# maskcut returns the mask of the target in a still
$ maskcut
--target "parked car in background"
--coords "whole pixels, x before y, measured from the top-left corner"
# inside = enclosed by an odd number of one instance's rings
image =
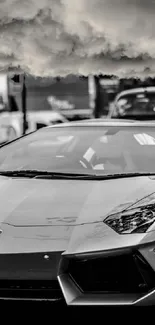
[[[8,109],[8,107],[7,106],[0,102],[0,144],[10,141],[16,138],[21,136],[23,131],[23,115],[21,111],[19,111],[14,98],[13,96],[10,96],[9,100],[10,100],[11,104]],[[29,133],[44,127],[56,124],[63,123],[68,121],[61,113],[54,111],[51,110],[47,111],[41,110],[43,111],[28,111],[27,109],[27,128],[26,133]]]
[[[147,120],[155,120],[155,87],[139,87],[141,88],[136,88],[120,92],[116,97],[110,108],[108,116],[108,118],[122,119]]]

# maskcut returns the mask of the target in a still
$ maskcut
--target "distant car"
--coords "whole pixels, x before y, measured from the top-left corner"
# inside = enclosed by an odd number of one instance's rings
[[[2,143],[10,141],[18,137],[22,136],[23,128],[23,116],[22,112],[17,109],[9,111],[6,107],[1,105],[0,110],[0,141],[1,145]],[[27,111],[27,128],[26,133],[29,133],[36,130],[40,129],[40,128],[56,124],[68,122],[68,121],[61,113],[54,111],[46,111],[42,110],[44,111]]]
[[[69,123],[47,127],[6,144],[0,148],[0,300],[7,299],[16,300],[49,300],[53,304],[61,302],[71,306],[110,305],[133,305],[138,306],[155,305],[155,123],[150,124],[142,122],[125,122],[88,121],[80,123]]]
[[[108,116],[108,118],[117,119],[121,119],[148,120],[155,120],[155,87],[139,87],[141,88],[136,88],[120,92],[116,97],[110,108]]]

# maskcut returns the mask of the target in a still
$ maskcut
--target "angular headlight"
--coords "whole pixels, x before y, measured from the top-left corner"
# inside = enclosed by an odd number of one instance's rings
[[[155,204],[149,204],[151,205],[147,205],[134,208],[108,216],[104,221],[104,223],[120,234],[142,233],[145,233],[154,222],[155,220]]]

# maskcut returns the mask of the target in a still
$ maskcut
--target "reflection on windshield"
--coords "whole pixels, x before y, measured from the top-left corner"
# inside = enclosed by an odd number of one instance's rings
[[[49,129],[43,130],[16,141],[5,146],[0,150],[0,171],[18,170],[35,170],[68,173],[105,175],[110,174],[141,172],[146,172],[151,173],[155,172],[155,130],[151,127],[127,127],[123,126],[119,127],[104,127],[98,126],[97,128],[81,126],[83,127],[72,127]]]
[[[139,142],[140,145],[155,145],[155,138],[147,134],[143,133],[144,134],[136,134],[134,135],[135,139]]]

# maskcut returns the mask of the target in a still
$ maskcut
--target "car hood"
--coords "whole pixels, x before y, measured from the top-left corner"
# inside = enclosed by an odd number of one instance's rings
[[[132,205],[143,198],[155,192],[155,179],[147,177],[127,178],[101,181],[81,180],[47,180],[37,179],[0,177],[0,253],[17,253],[30,252],[61,251],[65,254],[80,253],[86,251],[93,251],[107,249],[111,249],[124,246],[135,245],[151,240],[150,233],[146,234],[119,235],[113,230],[103,223],[104,219],[113,212],[119,211]]]

